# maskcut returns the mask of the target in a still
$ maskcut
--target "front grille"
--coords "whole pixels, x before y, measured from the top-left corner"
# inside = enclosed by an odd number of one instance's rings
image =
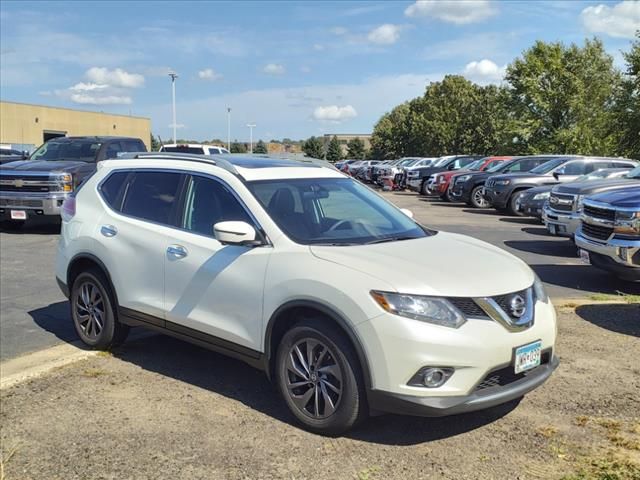
[[[615,220],[615,210],[612,209],[596,207],[585,203],[583,210],[584,215],[589,216],[595,218],[608,220],[613,221]]]
[[[52,184],[49,175],[22,175],[4,174],[0,176],[0,192],[49,192],[54,184]]]
[[[551,351],[548,350],[541,353],[541,365],[533,369],[516,374],[513,365],[494,370],[487,375],[475,388],[476,391],[494,387],[504,386],[508,385],[525,377],[550,362],[551,355]]]
[[[549,199],[549,204],[551,208],[556,211],[567,212],[571,212],[573,209],[575,197],[572,195],[567,195],[552,193]]]
[[[482,318],[489,318],[482,308],[477,305],[471,298],[456,297],[452,297],[447,299],[451,303],[467,317]]]
[[[493,187],[495,184],[495,180],[491,179],[488,179],[485,184],[485,186],[489,187]]]
[[[41,185],[25,185],[21,187],[18,187],[14,185],[0,185],[0,192],[50,192],[49,186]]]
[[[500,307],[504,312],[508,314],[510,318],[514,320],[520,319],[511,314],[512,309],[510,308],[509,303],[511,299],[515,295],[520,295],[523,299],[527,299],[527,290],[516,292],[504,295],[497,296],[492,298]]]
[[[40,200],[36,200],[6,199],[0,199],[0,206],[5,207],[42,207],[44,203]]]
[[[613,232],[613,228],[609,227],[593,225],[588,223],[582,222],[582,231],[584,235],[591,238],[599,240],[608,240]]]

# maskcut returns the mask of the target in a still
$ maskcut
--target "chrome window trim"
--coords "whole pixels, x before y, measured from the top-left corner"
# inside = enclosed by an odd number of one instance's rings
[[[178,226],[157,222],[123,213],[114,209],[106,200],[102,194],[102,185],[114,174],[119,172],[134,173],[139,171],[165,173],[173,173],[181,175],[190,176],[197,175],[217,181],[227,188],[247,213],[254,223],[253,227],[265,240],[265,246],[271,246],[273,245],[263,228],[241,198],[237,194],[233,188],[228,183],[221,179],[210,174],[198,172],[193,172],[171,168],[145,167],[127,167],[123,168],[113,168],[96,186],[96,192],[106,207],[111,212],[116,215],[179,231],[218,241],[214,236],[206,235],[183,228]],[[186,206],[182,204],[182,209]]]

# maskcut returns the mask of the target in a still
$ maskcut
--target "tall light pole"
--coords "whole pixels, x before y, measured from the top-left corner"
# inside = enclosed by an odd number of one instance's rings
[[[230,123],[231,113],[231,109],[229,106],[227,109],[227,121],[228,125],[227,140],[227,150],[231,151],[230,142]]]
[[[172,71],[171,70],[168,74],[171,79],[172,85],[172,107],[173,125],[172,123],[173,131],[173,143],[177,143],[177,135],[176,131],[177,127],[176,116],[176,111],[175,88],[175,81],[177,77],[178,79],[178,74]]]
[[[249,127],[250,131],[250,152],[252,155],[253,151],[253,128],[257,127],[256,126],[256,124],[251,123],[246,125]]]

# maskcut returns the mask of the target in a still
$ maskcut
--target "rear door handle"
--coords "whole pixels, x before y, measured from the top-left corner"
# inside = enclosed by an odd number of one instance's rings
[[[103,225],[100,231],[103,236],[108,237],[114,237],[117,233],[117,229],[115,226],[111,225]]]
[[[188,253],[186,249],[182,246],[173,244],[175,245],[170,245],[167,249],[167,254],[168,254],[173,257],[179,259],[185,258],[186,257]]]

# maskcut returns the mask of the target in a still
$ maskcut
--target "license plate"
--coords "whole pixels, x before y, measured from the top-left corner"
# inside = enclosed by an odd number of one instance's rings
[[[549,224],[551,223],[547,224],[547,228],[550,234],[551,233],[552,235],[556,235],[557,231],[557,228],[555,224]]]
[[[583,249],[580,249],[579,254],[580,259],[583,263],[590,264],[590,256],[589,252]]]
[[[13,220],[26,220],[27,216],[26,211],[22,210],[11,210],[10,214],[10,218]]]
[[[541,361],[541,341],[537,341],[532,343],[522,346],[516,348],[515,355],[515,373],[517,374],[539,366]]]

